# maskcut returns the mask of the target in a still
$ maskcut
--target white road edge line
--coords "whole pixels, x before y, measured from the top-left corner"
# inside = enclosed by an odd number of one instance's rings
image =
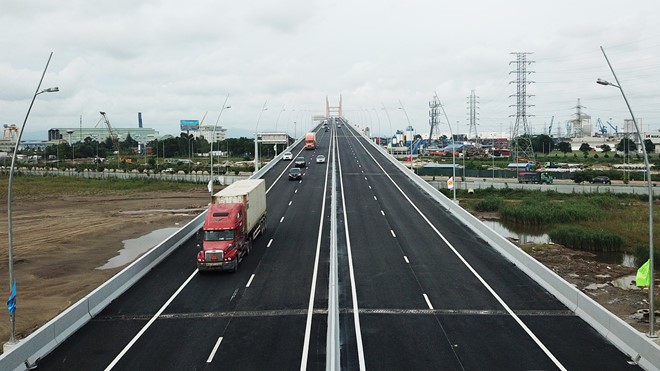
[[[245,287],[248,288],[249,288],[255,276],[255,274],[252,274]]]
[[[223,339],[223,337],[219,337],[215,345],[206,362],[207,363],[211,363],[221,343]]]
[[[167,301],[149,321],[127,345],[123,349],[113,360],[105,369],[105,371],[108,371],[112,369],[130,349],[137,341],[157,319],[185,287],[195,276],[200,270],[196,269],[193,272],[186,280]]]
[[[524,323],[485,280],[478,273],[455,248],[437,229],[410,199],[376,160],[373,156],[366,148],[362,142],[360,141],[353,134],[353,136],[377,165],[400,192],[409,203],[434,231],[447,245],[452,251],[471,272],[482,284],[500,304],[528,335],[551,360],[560,370],[567,370],[561,363],[529,328]]]

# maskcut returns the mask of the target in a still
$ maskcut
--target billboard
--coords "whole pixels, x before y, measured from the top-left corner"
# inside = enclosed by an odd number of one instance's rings
[[[180,120],[180,130],[183,131],[195,131],[199,130],[199,120]]]

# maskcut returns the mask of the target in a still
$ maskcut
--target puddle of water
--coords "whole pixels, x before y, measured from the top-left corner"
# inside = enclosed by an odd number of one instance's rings
[[[480,220],[485,224],[499,234],[506,238],[514,239],[521,243],[531,243],[548,244],[552,242],[548,234],[536,229],[531,229],[519,226],[511,226],[505,225],[496,220]],[[589,251],[595,255],[593,260],[604,263],[613,264],[619,264],[628,267],[636,267],[635,256],[630,254],[619,252],[607,252]]]
[[[483,220],[481,221],[503,237],[514,239],[522,243],[532,243],[547,244],[551,242],[547,233],[544,233],[537,230],[532,230],[526,231],[522,228],[516,228],[516,231],[513,230],[514,228],[506,226],[495,220]]]
[[[101,270],[110,269],[119,267],[131,262],[143,253],[152,248],[178,230],[178,227],[172,227],[155,230],[146,235],[133,239],[125,240],[123,241],[124,247],[120,250],[118,255],[108,260],[108,262],[102,266],[95,268]]]

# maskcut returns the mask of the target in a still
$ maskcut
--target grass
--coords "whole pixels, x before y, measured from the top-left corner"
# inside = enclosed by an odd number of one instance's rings
[[[581,226],[563,226],[553,229],[549,234],[550,238],[555,242],[570,248],[584,250],[611,252],[621,251],[625,244],[624,238],[615,233],[601,229],[597,230]]]
[[[61,176],[46,176],[42,177],[24,176],[19,176],[15,175],[13,181],[13,193],[14,197],[37,195],[41,197],[47,195],[70,194],[89,195],[116,193],[136,193],[160,191],[187,191],[204,187],[197,184],[178,182],[171,182],[148,179],[118,179],[114,178],[104,179],[90,179]],[[6,201],[7,197],[8,176],[0,176],[0,200]]]

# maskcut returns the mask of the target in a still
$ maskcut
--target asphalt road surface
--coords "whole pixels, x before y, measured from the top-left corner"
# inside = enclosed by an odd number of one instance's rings
[[[330,131],[318,130],[316,150],[304,150],[300,144],[292,154],[306,157],[307,164],[301,181],[288,181],[287,171],[292,161],[281,161],[266,174],[268,216],[266,232],[256,240],[251,254],[242,260],[237,273],[197,273],[195,261],[196,250],[194,238],[187,242],[38,364],[40,370],[211,370],[220,369],[243,370],[345,369],[350,370],[528,370],[622,370],[632,368],[626,356],[573,313],[434,202],[352,128],[331,120]],[[316,154],[324,154],[327,163],[315,163]]]

